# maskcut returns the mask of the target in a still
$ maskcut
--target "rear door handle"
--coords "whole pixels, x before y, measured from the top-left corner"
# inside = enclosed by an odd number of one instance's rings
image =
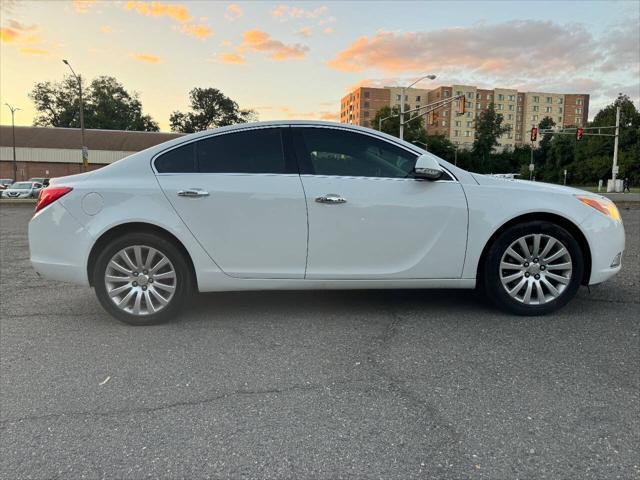
[[[319,203],[334,204],[341,204],[346,203],[347,200],[340,195],[338,194],[325,194],[327,195],[323,195],[316,198],[315,201]]]
[[[178,196],[187,197],[204,197],[209,195],[209,192],[199,188],[191,188],[189,189],[179,190],[177,193]]]

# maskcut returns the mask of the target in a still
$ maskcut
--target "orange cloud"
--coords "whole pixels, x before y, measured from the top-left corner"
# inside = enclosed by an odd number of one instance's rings
[[[317,18],[323,15],[327,12],[327,7],[323,6],[310,10],[298,7],[293,7],[286,5],[280,5],[271,11],[271,16],[284,22],[289,18],[307,18],[312,19]]]
[[[327,27],[322,31],[326,34],[330,34],[334,33],[335,30],[331,27]]]
[[[49,55],[50,52],[47,50],[39,48],[35,48],[25,47],[20,49],[20,52],[29,55]]]
[[[401,33],[381,31],[370,37],[362,36],[336,55],[329,63],[332,68],[343,71],[356,72],[373,69],[392,73],[425,71],[449,69],[486,74],[515,74],[571,72],[587,63],[601,60],[602,54],[594,45],[594,38],[587,29],[579,25],[568,30],[565,26],[550,21],[524,20],[496,24],[480,23],[467,27],[448,28],[424,32],[407,32]]]
[[[330,121],[338,121],[339,119],[339,112],[328,112],[324,111],[326,112],[320,112],[320,118],[321,120]]]
[[[74,8],[77,13],[84,14],[88,12],[91,7],[95,4],[97,0],[73,0],[73,4]]]
[[[244,13],[242,9],[239,5],[235,4],[229,4],[226,9],[225,18],[230,21],[232,21],[236,20],[244,15]]]
[[[183,23],[190,22],[192,18],[186,6],[179,4],[172,4],[162,3],[154,1],[150,2],[146,2],[133,0],[129,0],[125,6],[125,10],[133,10],[141,15],[159,17],[166,16],[178,22]]]
[[[108,25],[104,25],[100,27],[100,31],[103,33],[108,34],[112,32],[112,28]]]
[[[243,56],[233,53],[223,53],[220,57],[222,61],[222,62],[232,64],[245,64],[246,62]]]
[[[35,25],[26,26],[15,20],[11,19],[7,23],[8,26],[0,28],[0,41],[7,43],[32,44],[40,43],[40,38],[35,33],[39,28]]]
[[[312,36],[312,32],[311,28],[307,27],[302,27],[294,33],[298,34],[297,35],[305,37],[310,37]]]
[[[256,29],[244,32],[242,44],[237,48],[240,53],[248,51],[268,53],[273,60],[280,61],[293,59],[298,60],[303,59],[308,48],[307,46],[296,44],[291,44],[287,45],[280,41],[272,39],[266,32]]]
[[[213,34],[213,29],[206,25],[202,24],[187,24],[180,26],[179,31],[189,36],[201,39],[207,38]]]
[[[132,53],[131,55],[130,53],[131,58],[132,58],[138,61],[148,63],[154,64],[158,64],[162,62],[161,58],[157,56],[149,54],[136,54]]]

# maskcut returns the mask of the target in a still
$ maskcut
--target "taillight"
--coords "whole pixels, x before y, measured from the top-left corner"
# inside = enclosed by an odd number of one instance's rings
[[[47,206],[60,198],[74,189],[70,187],[64,187],[50,186],[45,188],[40,191],[35,209],[36,213]]]

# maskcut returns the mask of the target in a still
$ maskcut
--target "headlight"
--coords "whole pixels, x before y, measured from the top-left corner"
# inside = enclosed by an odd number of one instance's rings
[[[576,196],[579,200],[585,204],[594,208],[600,212],[616,221],[620,221],[621,217],[619,211],[614,202],[608,199],[603,197],[581,196]]]

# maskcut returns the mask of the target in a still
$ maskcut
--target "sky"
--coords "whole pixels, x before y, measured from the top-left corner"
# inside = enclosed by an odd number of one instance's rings
[[[560,93],[587,93],[591,95],[590,117],[614,100],[619,92],[627,93],[638,105],[640,98],[640,1],[531,2],[435,1],[216,2],[206,1],[0,0],[0,123],[10,124],[11,116],[5,102],[22,109],[16,113],[16,125],[31,125],[35,112],[28,94],[36,82],[60,80],[70,72],[61,59],[68,59],[75,71],[88,80],[103,75],[115,76],[129,92],[138,92],[144,109],[168,132],[171,111],[188,111],[188,92],[195,87],[215,87],[244,107],[256,110],[260,119],[313,119],[338,120],[340,98],[355,86],[403,86],[428,73],[438,77],[416,85],[421,88],[458,84]]]

